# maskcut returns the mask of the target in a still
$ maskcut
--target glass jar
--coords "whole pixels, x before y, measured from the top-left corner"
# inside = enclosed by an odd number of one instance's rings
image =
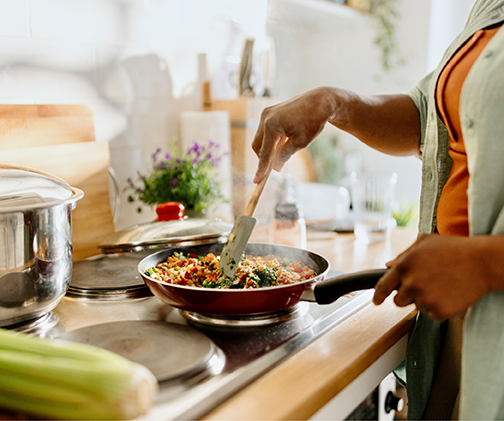
[[[273,225],[272,229],[273,243],[291,246],[306,249],[306,224],[302,213],[298,205],[293,202],[281,202],[275,207]]]

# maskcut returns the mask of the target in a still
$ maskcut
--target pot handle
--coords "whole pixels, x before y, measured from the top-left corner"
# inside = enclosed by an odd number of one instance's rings
[[[319,304],[329,304],[335,301],[342,296],[354,291],[374,288],[378,280],[388,271],[387,267],[382,269],[378,269],[362,271],[340,275],[323,281],[315,285],[314,290],[315,301]]]

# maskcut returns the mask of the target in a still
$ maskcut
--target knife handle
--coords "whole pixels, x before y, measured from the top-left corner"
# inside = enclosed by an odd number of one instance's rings
[[[323,281],[317,284],[314,288],[314,293],[317,304],[329,304],[335,301],[343,295],[359,290],[372,289],[378,281],[389,269],[383,268],[385,269],[379,269],[369,270],[340,275]]]

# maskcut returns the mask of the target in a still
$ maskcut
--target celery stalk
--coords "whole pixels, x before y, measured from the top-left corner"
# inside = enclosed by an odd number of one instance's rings
[[[130,361],[114,353],[92,346],[61,340],[43,339],[16,332],[0,329],[0,407],[29,414],[51,418],[72,419],[130,419],[146,413],[152,404],[157,390],[157,381],[151,372],[143,366]]]

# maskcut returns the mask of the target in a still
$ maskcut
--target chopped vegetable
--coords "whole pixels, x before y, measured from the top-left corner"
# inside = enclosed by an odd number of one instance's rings
[[[45,418],[60,419],[131,419],[147,413],[152,404],[158,389],[157,381],[154,376],[147,368],[101,348],[59,339],[44,339],[0,328],[0,407],[10,410]]]
[[[284,285],[303,281],[313,277],[317,274],[300,261],[286,260],[274,255],[264,256],[243,256],[238,265],[234,278],[230,279],[222,276],[219,266],[221,257],[210,253],[203,257],[192,254],[186,256],[180,252],[176,252],[165,261],[145,271],[145,274],[153,279],[177,285],[221,289],[251,289]]]

